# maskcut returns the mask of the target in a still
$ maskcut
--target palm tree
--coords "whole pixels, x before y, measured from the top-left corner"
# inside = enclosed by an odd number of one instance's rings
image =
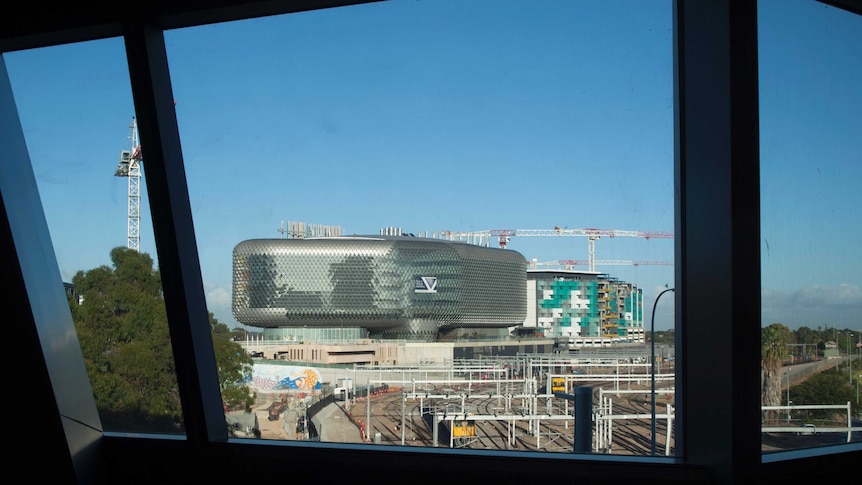
[[[776,406],[781,405],[781,376],[779,372],[783,362],[788,354],[788,349],[777,323],[761,329],[761,372],[762,382],[761,405],[766,406]],[[766,413],[764,417],[770,420],[777,418],[777,411],[771,411]]]

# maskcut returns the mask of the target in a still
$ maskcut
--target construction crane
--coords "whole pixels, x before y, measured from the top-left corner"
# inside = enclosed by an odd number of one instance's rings
[[[592,262],[594,266],[643,266],[650,265],[673,266],[673,262],[663,261],[643,261],[621,260],[596,260]],[[568,269],[575,266],[589,266],[590,262],[587,260],[561,260],[541,262],[535,260],[527,262],[530,269],[537,269],[540,267],[560,267]]]
[[[128,178],[128,217],[127,248],[140,252],[140,186],[142,157],[141,146],[138,140],[138,136],[136,120],[133,116],[130,126],[131,150],[121,150],[119,163],[114,176]]]
[[[602,237],[638,237],[647,239],[662,238],[674,238],[673,232],[648,231],[635,231],[591,228],[573,229],[554,227],[554,229],[494,229],[485,231],[465,232],[441,231],[439,236],[443,239],[456,240],[471,240],[486,241],[486,247],[491,238],[496,238],[500,248],[506,248],[511,237],[558,237],[573,236],[586,237],[588,241],[588,266],[590,271],[595,271],[596,262],[595,255],[595,242]]]

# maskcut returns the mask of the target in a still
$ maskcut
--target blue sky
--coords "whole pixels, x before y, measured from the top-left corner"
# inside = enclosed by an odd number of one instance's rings
[[[862,191],[858,188],[862,177],[862,90],[862,17],[809,1],[772,2],[761,2],[760,68],[761,158],[761,249],[764,323],[781,322],[793,327],[826,325],[857,329],[862,328],[862,263],[858,243],[862,234]]]
[[[245,239],[277,237],[281,220],[340,226],[346,234],[376,234],[381,227],[400,226],[407,232],[507,229],[595,228],[646,231],[673,231],[673,115],[671,2],[667,0],[506,2],[492,1],[396,1],[172,31],[165,36],[208,307],[230,326],[231,249]],[[859,238],[862,102],[858,81],[862,66],[862,21],[813,1],[761,2],[761,108],[764,322],[860,327],[862,264],[852,241]],[[107,263],[111,247],[126,245],[127,180],[113,176],[120,150],[130,148],[128,124],[134,114],[122,41],[108,40],[4,54],[63,277]],[[617,238],[597,241],[597,259],[673,261],[673,241]],[[508,247],[540,261],[587,258],[587,240],[582,238],[515,238]],[[645,288],[646,314],[659,290],[674,283],[672,266],[610,266],[598,268]],[[155,256],[144,181],[142,193],[141,249]],[[656,328],[672,326],[672,298],[664,297],[656,315]]]

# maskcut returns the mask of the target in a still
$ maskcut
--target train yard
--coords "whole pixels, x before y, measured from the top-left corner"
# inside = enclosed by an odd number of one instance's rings
[[[604,454],[674,456],[674,375],[659,365],[653,382],[649,364],[637,356],[613,355],[588,358],[568,358],[535,356],[496,360],[460,361],[447,366],[381,367],[334,369],[326,378],[342,388],[341,393],[329,391],[329,401],[324,399],[325,392],[301,397],[274,393],[269,399],[279,402],[284,410],[274,421],[270,419],[273,407],[267,398],[261,401],[257,410],[263,439],[312,440],[399,446],[570,453],[575,449],[576,403],[563,398],[587,387],[592,398],[589,420],[590,452]],[[777,428],[764,427],[764,452],[860,440],[858,424],[851,428],[839,418],[851,412],[848,406],[784,406],[796,410],[807,408],[835,408],[839,420],[824,427],[798,429],[798,424]],[[318,433],[302,420],[315,407],[324,406],[315,423],[330,433]],[[654,384],[655,408],[651,392]]]
[[[365,384],[372,389],[386,389],[366,396],[360,391],[346,401],[337,401],[347,415],[359,427],[366,442],[384,445],[532,451],[570,453],[574,447],[575,416],[573,403],[555,396],[553,392],[572,392],[577,385],[592,387],[593,401],[590,429],[594,452],[639,455],[650,454],[654,448],[658,454],[673,454],[673,419],[673,374],[657,374],[655,425],[656,443],[651,440],[652,418],[651,381],[648,365],[627,358],[580,361],[571,359],[548,360],[517,366],[482,363],[466,363],[446,369],[391,369],[368,377]]]

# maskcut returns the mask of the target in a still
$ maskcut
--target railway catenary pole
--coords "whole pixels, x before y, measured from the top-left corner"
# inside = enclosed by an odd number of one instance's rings
[[[573,444],[575,453],[590,453],[592,448],[592,406],[593,388],[588,386],[579,386],[574,389],[575,395],[555,391],[554,396],[568,401],[575,401],[575,426]]]
[[[401,405],[402,403],[401,410],[401,442],[402,446],[405,445],[405,429],[406,425],[405,421],[406,407],[406,396],[404,393],[404,388],[402,384],[401,391]]]
[[[439,425],[437,408],[436,403],[432,415],[432,421],[433,425],[432,434],[433,447],[438,447],[439,429]]]
[[[672,427],[673,425],[673,419],[674,407],[669,404],[666,406],[667,422],[667,427],[665,445],[665,456],[670,456],[670,450],[671,446],[670,444]]]

